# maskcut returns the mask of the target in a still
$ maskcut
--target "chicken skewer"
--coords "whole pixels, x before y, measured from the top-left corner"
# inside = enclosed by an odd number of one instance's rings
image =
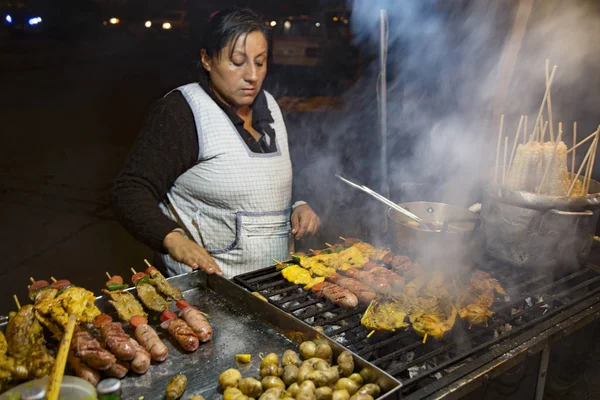
[[[106,289],[102,289],[103,293],[108,296],[109,300],[108,301],[116,310],[120,319],[125,322],[129,322],[133,316],[137,315],[144,316],[148,315],[144,311],[143,307],[130,291],[124,290],[128,287],[123,282],[123,278],[117,275],[110,277],[106,284]],[[111,276],[108,273],[107,271],[107,276]]]
[[[153,311],[159,312],[163,312],[169,309],[171,303],[168,301],[157,292],[155,287],[149,283],[150,276],[142,272],[138,273],[132,268],[131,270],[134,274],[132,278],[132,283],[135,285],[138,296],[145,307]]]
[[[157,291],[167,297],[177,301],[182,300],[183,298],[181,291],[177,288],[171,285],[169,281],[154,267],[145,259],[144,260],[148,267],[145,272],[146,274],[150,276],[149,283],[156,287]]]

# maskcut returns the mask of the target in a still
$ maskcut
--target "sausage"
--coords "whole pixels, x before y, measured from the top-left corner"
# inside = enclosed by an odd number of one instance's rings
[[[404,279],[396,273],[386,268],[370,262],[366,264],[363,268],[366,271],[371,273],[377,277],[385,279],[388,283],[390,287],[393,291],[398,292],[403,290],[405,285]]]
[[[364,304],[368,304],[376,298],[376,292],[368,286],[359,281],[352,278],[344,277],[339,275],[335,275],[328,278],[331,282],[339,286],[348,290],[354,294],[358,299],[360,303]]]
[[[174,337],[184,350],[191,352],[195,351],[199,345],[199,340],[197,336],[187,323],[183,320],[178,318],[174,318],[167,321],[168,325],[167,329],[173,338]]]
[[[74,355],[73,352],[69,352],[67,360],[69,366],[78,377],[85,380],[94,386],[96,386],[100,379],[100,373],[96,370],[83,363],[82,360]]]
[[[350,269],[344,272],[344,273],[351,278],[358,280],[363,283],[372,288],[375,292],[384,294],[388,294],[392,292],[391,288],[389,284],[386,279],[376,276],[368,272],[355,269]]]
[[[51,286],[59,290],[65,289],[66,288],[71,285],[71,282],[67,280],[59,280],[52,283]]]
[[[119,360],[126,361],[132,360],[136,354],[135,348],[131,344],[131,339],[128,334],[124,332],[121,323],[115,322],[105,323],[100,329],[100,332],[109,349]]]
[[[111,367],[116,361],[116,359],[114,355],[101,347],[99,342],[88,332],[80,329],[77,329],[73,337],[71,345],[71,349],[75,355],[92,368],[102,371]]]
[[[135,350],[136,350],[136,354],[130,365],[131,370],[138,374],[142,374],[146,373],[150,366],[151,362],[151,357],[148,351],[141,346],[135,339],[130,339]]]
[[[396,268],[400,268],[405,265],[411,263],[411,261],[410,257],[401,255],[394,255],[392,258],[391,262],[387,263],[390,264],[394,269]]]
[[[134,335],[138,342],[149,352],[152,359],[157,362],[163,362],[167,358],[168,354],[168,350],[167,348],[160,339],[154,329],[150,326],[146,324],[143,324],[136,327]]]
[[[349,309],[354,308],[358,305],[358,298],[354,294],[347,290],[335,284],[327,282],[322,282],[315,285],[311,290],[320,297],[324,297],[329,300],[333,302],[337,305],[345,309]]]
[[[182,319],[190,326],[201,342],[205,342],[209,341],[212,337],[213,331],[211,326],[208,321],[202,313],[198,310],[192,307],[188,307],[183,309],[181,313]]]
[[[111,367],[104,371],[105,374],[110,377],[121,379],[126,376],[129,370],[129,364],[125,362],[121,361],[116,361]]]

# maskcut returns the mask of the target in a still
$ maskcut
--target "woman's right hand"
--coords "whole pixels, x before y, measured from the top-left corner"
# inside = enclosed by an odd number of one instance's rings
[[[209,274],[215,273],[219,275],[223,275],[223,273],[212,257],[204,248],[193,241],[184,237],[180,232],[175,231],[171,232],[164,238],[163,243],[164,247],[168,250],[170,256],[177,261],[187,265],[193,269],[201,269]]]

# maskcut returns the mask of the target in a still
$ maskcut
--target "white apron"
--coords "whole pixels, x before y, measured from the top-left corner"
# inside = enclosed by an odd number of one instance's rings
[[[199,141],[199,158],[197,163],[178,178],[160,206],[164,213],[179,224],[189,238],[203,246],[213,257],[227,278],[273,264],[272,259],[287,260],[293,240],[290,226],[292,171],[288,148],[287,134],[280,109],[272,96],[265,92],[268,106],[274,120],[272,124],[276,134],[277,151],[273,153],[253,153],[247,146],[226,114],[199,85],[194,83],[178,88],[189,104],[194,116]],[[172,259],[169,255],[160,254],[169,275],[174,275],[189,272],[189,267]]]

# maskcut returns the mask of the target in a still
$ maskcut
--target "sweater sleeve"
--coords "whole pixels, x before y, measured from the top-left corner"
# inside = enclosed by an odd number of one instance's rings
[[[116,177],[111,194],[111,207],[116,218],[132,236],[156,251],[167,253],[162,244],[165,236],[179,226],[176,222],[165,216],[159,207],[159,203],[165,198],[166,194],[178,177],[197,162],[199,150],[197,133],[192,112],[181,92],[175,91],[151,105],[146,121],[125,163],[124,167]]]

